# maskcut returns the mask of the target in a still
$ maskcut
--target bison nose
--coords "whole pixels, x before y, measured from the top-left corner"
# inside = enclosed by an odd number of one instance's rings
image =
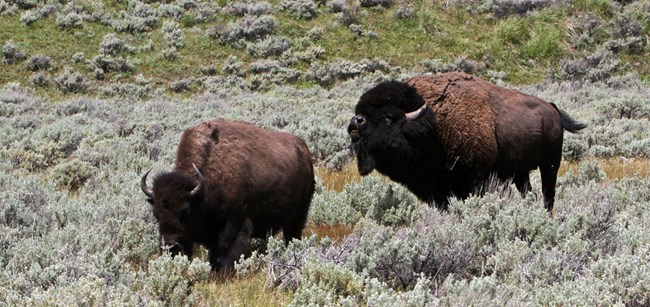
[[[351,119],[347,129],[350,136],[353,142],[358,142],[361,138],[361,136],[359,132],[360,127],[362,127],[366,122],[365,118],[364,117],[359,115],[354,115]]]

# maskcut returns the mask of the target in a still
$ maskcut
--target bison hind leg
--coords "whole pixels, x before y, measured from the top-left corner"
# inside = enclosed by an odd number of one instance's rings
[[[540,171],[542,183],[542,190],[544,198],[544,205],[548,212],[552,215],[553,213],[554,202],[555,192],[555,187],[557,179],[557,175],[559,168],[559,160],[558,163],[541,165],[540,167]]]

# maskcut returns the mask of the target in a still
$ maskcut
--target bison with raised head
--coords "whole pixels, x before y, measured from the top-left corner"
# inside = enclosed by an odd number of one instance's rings
[[[375,169],[402,184],[422,200],[446,209],[450,195],[465,199],[472,193],[480,193],[485,184],[493,175],[502,180],[512,180],[522,194],[530,190],[529,171],[540,168],[545,208],[551,213],[554,205],[555,185],[562,154],[563,131],[576,132],[587,126],[577,122],[553,104],[518,91],[501,87],[464,73],[454,72],[444,74],[413,77],[405,82],[388,81],[380,84],[362,94],[347,129],[352,141],[352,148],[356,155],[360,174],[365,176]]]
[[[281,229],[286,242],[301,237],[315,186],[312,158],[309,149],[301,139],[291,134],[262,129],[247,123],[217,119],[205,122],[185,130],[178,147],[174,171],[155,176],[151,189],[146,183],[148,172],[141,177],[141,189],[147,196],[159,225],[161,249],[176,254],[181,253],[191,257],[193,243],[203,244],[209,251],[209,260],[213,270],[231,272],[235,261],[249,249],[250,237],[266,239],[267,233],[274,233]]]

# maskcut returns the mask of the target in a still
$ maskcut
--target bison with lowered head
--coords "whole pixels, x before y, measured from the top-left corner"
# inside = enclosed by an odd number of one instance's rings
[[[446,209],[449,195],[464,198],[479,191],[493,174],[502,180],[512,180],[522,194],[530,190],[529,171],[540,168],[545,207],[551,214],[554,205],[555,185],[562,154],[563,131],[576,132],[587,126],[577,122],[553,104],[523,93],[491,84],[479,78],[460,72],[413,77],[405,82],[384,82],[365,92],[360,98],[348,127],[360,174],[365,176],[375,169],[402,184],[422,200]]]
[[[178,147],[174,171],[155,176],[151,189],[146,183],[148,172],[141,177],[141,189],[147,196],[159,225],[161,249],[176,254],[181,253],[191,257],[193,243],[203,244],[209,251],[209,259],[213,270],[231,272],[236,260],[249,249],[249,239],[253,237],[266,239],[267,233],[274,233],[281,229],[286,242],[301,237],[315,186],[312,158],[309,149],[301,139],[291,134],[262,129],[247,123],[215,119],[184,130]]]

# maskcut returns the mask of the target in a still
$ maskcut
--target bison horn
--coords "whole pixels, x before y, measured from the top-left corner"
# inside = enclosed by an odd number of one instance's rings
[[[416,119],[423,114],[426,109],[427,105],[425,102],[421,107],[416,110],[412,112],[406,113],[405,116],[407,120],[414,120]]]
[[[196,187],[191,191],[190,192],[190,196],[192,197],[197,195],[202,192],[204,184],[204,179],[201,173],[196,166],[197,165],[192,164],[197,174],[197,180],[198,182]]]
[[[152,189],[148,187],[146,182],[148,174],[150,173],[151,169],[150,169],[142,176],[141,181],[141,188],[144,194],[148,196],[149,198],[153,199],[153,191]]]

